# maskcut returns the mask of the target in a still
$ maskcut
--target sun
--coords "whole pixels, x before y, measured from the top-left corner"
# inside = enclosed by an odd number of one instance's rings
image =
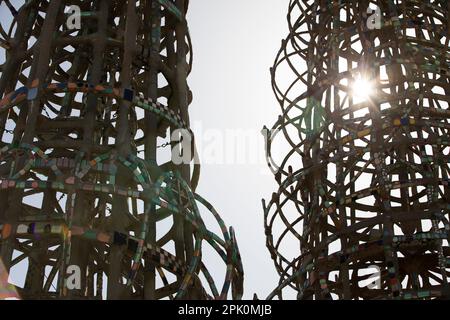
[[[352,96],[354,100],[354,103],[360,103],[369,100],[369,98],[373,95],[374,91],[373,85],[371,81],[366,78],[360,76],[360,77],[356,78],[352,86],[351,91]]]

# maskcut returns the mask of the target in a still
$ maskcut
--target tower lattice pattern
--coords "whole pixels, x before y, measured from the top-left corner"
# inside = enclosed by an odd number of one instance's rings
[[[300,299],[423,299],[449,296],[449,266],[450,156],[450,93],[449,4],[447,0],[325,1],[291,0],[289,7],[289,36],[283,42],[272,71],[274,91],[282,109],[282,115],[267,136],[268,161],[280,188],[264,206],[267,243],[281,281],[268,298],[282,298],[292,291]],[[372,88],[371,92],[362,97],[353,89],[365,78],[365,85]],[[375,4],[379,9],[379,15],[367,10],[369,6],[375,9]]]
[[[1,15],[0,30],[0,126],[2,130],[0,153],[0,228],[2,296],[17,296],[24,299],[51,298],[96,299],[161,299],[165,298],[206,299],[241,298],[243,271],[233,229],[228,229],[210,204],[195,193],[201,167],[193,162],[179,165],[171,161],[161,163],[156,140],[167,140],[180,128],[190,133],[188,109],[192,96],[186,81],[192,65],[192,53],[186,18],[188,0],[146,0],[142,1],[100,0],[81,1],[3,0],[0,4]],[[66,22],[72,15],[64,14],[73,4],[81,8],[81,29],[72,29]],[[215,264],[215,274],[210,273],[203,251],[206,246],[225,263],[222,270]],[[180,139],[165,144],[185,156],[189,152]],[[217,221],[221,235],[209,231],[201,217],[211,215],[208,221]],[[22,278],[23,286],[7,283],[8,272]],[[215,283],[212,276],[223,270],[222,283]],[[80,269],[80,283],[70,277]]]

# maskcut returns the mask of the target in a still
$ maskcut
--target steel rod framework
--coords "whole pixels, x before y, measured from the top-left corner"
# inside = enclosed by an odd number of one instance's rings
[[[280,188],[264,206],[267,245],[280,277],[279,285],[268,297],[283,299],[289,291],[300,299],[421,299],[449,297],[450,253],[449,247],[450,175],[449,163],[450,157],[450,93],[449,4],[447,0],[324,1],[290,0],[288,19],[290,31],[279,52],[272,70],[273,88],[283,112],[271,130],[266,128],[268,161]],[[379,14],[367,10],[371,5]]]
[[[0,127],[2,132],[0,150],[0,244],[3,296],[15,295],[24,299],[65,298],[78,299],[239,299],[242,295],[243,271],[233,229],[228,229],[215,210],[208,202],[195,193],[201,167],[191,157],[187,164],[176,165],[171,161],[162,164],[157,152],[157,138],[170,139],[179,128],[190,133],[188,107],[193,97],[186,80],[192,65],[192,50],[186,19],[188,0],[92,0],[88,1],[40,0],[16,1],[2,0],[0,29],[0,98]],[[222,284],[214,281],[202,249],[208,246],[224,262]],[[73,4],[81,8],[81,27],[73,29],[67,24],[70,14],[64,14]],[[23,287],[6,283],[7,276],[24,260],[26,265],[24,270],[16,270],[16,276],[23,275]],[[216,220],[222,233],[217,235],[209,231],[202,219],[206,214]],[[188,146],[180,141],[171,141],[174,155],[187,153],[194,143]],[[71,278],[80,269],[80,285]],[[214,264],[214,274],[221,270]]]

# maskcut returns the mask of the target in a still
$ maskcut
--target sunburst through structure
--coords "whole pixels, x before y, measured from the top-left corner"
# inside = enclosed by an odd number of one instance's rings
[[[58,298],[85,299],[239,299],[242,295],[243,271],[233,229],[228,229],[213,207],[195,192],[200,166],[190,157],[185,162],[161,161],[158,149],[160,143],[173,148],[173,157],[191,155],[194,142],[181,141],[181,136],[190,137],[188,110],[192,97],[186,80],[192,66],[192,53],[186,18],[188,0],[145,0],[141,1],[99,0],[82,1],[44,0],[21,1],[3,0],[0,4],[1,15],[0,30],[0,123],[1,131],[0,154],[0,254],[2,266],[0,295],[30,299]],[[205,222],[219,224],[212,230],[219,230],[218,234],[211,232]],[[208,264],[208,259],[215,253],[219,263]],[[71,20],[78,17],[82,17],[79,26]],[[167,141],[171,136],[179,139]]]
[[[267,130],[268,161],[280,188],[264,206],[267,244],[281,281],[268,298],[296,297],[300,299],[416,299],[449,298],[449,270],[450,152],[450,70],[448,0],[329,1],[291,0],[288,15],[290,34],[283,42],[272,71],[274,91],[283,111],[272,130]]]

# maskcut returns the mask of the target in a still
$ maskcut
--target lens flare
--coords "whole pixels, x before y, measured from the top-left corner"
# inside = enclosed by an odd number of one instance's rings
[[[352,86],[352,96],[354,100],[354,103],[360,103],[369,100],[369,98],[373,95],[374,91],[373,87],[373,83],[369,80],[363,77],[358,77],[354,82]]]
[[[20,299],[20,297],[14,285],[10,284],[8,281],[9,276],[3,263],[0,258],[0,300],[9,300]]]

